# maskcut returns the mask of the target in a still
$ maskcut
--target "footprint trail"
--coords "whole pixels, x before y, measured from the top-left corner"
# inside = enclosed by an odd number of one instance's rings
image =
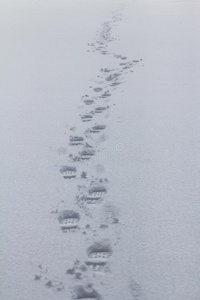
[[[111,19],[103,23],[93,42],[87,44],[89,47],[88,52],[95,52],[99,55],[108,56],[112,57],[114,63],[112,68],[104,66],[100,69],[97,75],[98,80],[92,78],[91,81],[94,85],[88,87],[87,95],[81,96],[80,101],[82,104],[79,116],[81,123],[80,128],[76,127],[71,124],[69,141],[67,143],[70,154],[66,158],[65,163],[59,169],[61,180],[65,180],[65,184],[66,190],[73,189],[75,197],[64,202],[56,210],[51,211],[56,213],[55,223],[65,235],[67,243],[73,244],[73,234],[80,235],[80,241],[87,245],[86,250],[82,249],[82,257],[78,258],[66,268],[65,280],[59,280],[48,277],[48,269],[40,265],[34,279],[36,281],[44,283],[45,287],[51,289],[55,292],[65,292],[67,289],[72,291],[72,299],[94,299],[98,300],[115,290],[115,281],[112,272],[112,265],[118,262],[115,259],[115,251],[116,245],[120,245],[121,226],[124,226],[120,222],[120,208],[114,205],[111,200],[116,196],[111,194],[110,184],[113,178],[102,178],[106,173],[106,167],[96,163],[95,159],[96,155],[104,151],[100,146],[100,142],[105,142],[107,138],[107,131],[109,128],[108,118],[116,119],[110,105],[115,105],[114,100],[114,93],[118,93],[118,87],[126,81],[126,77],[127,71],[133,71],[134,66],[140,62],[138,59],[130,60],[124,55],[115,53],[109,50],[109,44],[118,39],[112,35],[112,31],[123,18],[122,12],[123,8],[120,9],[112,13]],[[131,283],[127,278],[127,284],[126,288],[130,293],[130,299],[137,300],[143,300],[142,296],[142,288],[132,279]],[[97,291],[101,289],[101,294]]]

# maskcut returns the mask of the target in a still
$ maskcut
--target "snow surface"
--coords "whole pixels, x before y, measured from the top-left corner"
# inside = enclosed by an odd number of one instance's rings
[[[71,299],[75,286],[92,283],[103,299],[164,300],[200,300],[200,187],[199,183],[200,167],[200,54],[200,1],[150,0],[133,1],[67,0],[50,1],[2,0],[0,9],[1,29],[1,98],[0,105],[1,133],[1,157],[0,252],[0,300],[56,300]],[[108,52],[127,56],[127,61],[139,60],[133,67],[133,72],[124,71],[119,80],[124,83],[113,88],[111,97],[98,100],[100,105],[109,105],[109,109],[104,113],[94,116],[96,122],[106,124],[106,130],[87,140],[96,148],[96,156],[85,162],[72,162],[68,155],[78,153],[80,149],[69,146],[69,135],[83,135],[84,131],[94,125],[95,121],[83,123],[79,115],[86,111],[81,97],[86,94],[98,96],[90,87],[100,87],[100,68],[112,68],[119,71],[119,63],[124,62],[111,55],[102,55],[87,44],[98,40],[104,22],[112,22],[112,16],[121,16],[112,27],[111,36],[118,38],[108,44]],[[87,249],[95,240],[105,240],[110,243],[113,251],[109,264],[110,272],[95,272],[88,270],[82,273],[83,280],[65,273],[77,259],[83,263],[87,260]],[[89,214],[85,213],[76,203],[77,185],[89,184],[93,177],[108,178],[106,198],[98,205],[89,205]],[[64,209],[77,211],[81,214],[79,231],[65,233],[60,230],[57,213]],[[78,170],[77,179],[64,180],[59,170],[64,165],[76,166]],[[111,225],[108,220],[111,213],[119,222]],[[88,179],[80,178],[81,171],[86,171]],[[107,224],[108,228],[100,228],[100,224]],[[71,131],[72,126],[76,128],[75,132]]]

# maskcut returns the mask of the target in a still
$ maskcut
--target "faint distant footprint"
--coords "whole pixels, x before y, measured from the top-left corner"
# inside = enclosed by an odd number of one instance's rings
[[[99,92],[103,90],[103,88],[98,87],[93,89],[95,92]]]
[[[131,278],[129,285],[129,289],[131,293],[133,300],[145,300],[145,296],[141,286],[135,281],[132,279]]]
[[[65,155],[67,152],[67,148],[63,147],[61,147],[57,149],[57,153],[60,155]]]
[[[119,223],[119,209],[113,204],[109,202],[108,202],[103,205],[101,213],[102,222],[108,224],[115,224]]]
[[[97,125],[93,126],[90,130],[91,133],[98,133],[105,129],[106,127],[106,125]]]
[[[105,134],[102,134],[102,135],[98,137],[96,141],[97,143],[101,143],[105,142],[108,138]]]
[[[100,174],[104,173],[105,171],[105,167],[102,165],[98,164],[97,166],[96,164],[96,172]]]

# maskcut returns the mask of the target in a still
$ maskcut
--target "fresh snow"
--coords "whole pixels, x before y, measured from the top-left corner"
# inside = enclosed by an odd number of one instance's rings
[[[200,187],[199,183],[200,167],[200,23],[200,1],[159,0],[62,0],[52,1],[2,0],[0,13],[1,25],[1,66],[0,70],[1,86],[0,113],[1,124],[0,137],[1,141],[0,242],[0,300],[50,300],[83,299],[172,300],[200,300]],[[59,223],[59,217],[65,211],[76,211],[80,217],[77,230],[63,232]],[[85,266],[88,259],[87,249],[94,249],[98,258],[106,257],[106,264],[98,264],[91,267]],[[106,191],[99,200],[89,204],[86,200],[89,190],[99,186]],[[77,168],[76,179],[64,179],[59,170],[66,166]],[[84,145],[70,145],[70,136],[84,137]],[[95,154],[83,162],[78,154],[85,149]],[[92,111],[93,121],[83,122],[81,116]],[[101,132],[91,132],[91,128],[98,125],[106,125]],[[103,46],[96,43],[102,35],[106,35]],[[95,101],[90,106],[83,103],[87,98]],[[95,107],[107,107],[100,113],[95,113]],[[107,35],[116,39],[109,42]]]

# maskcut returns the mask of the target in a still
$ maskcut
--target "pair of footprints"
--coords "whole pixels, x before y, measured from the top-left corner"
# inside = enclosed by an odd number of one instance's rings
[[[84,137],[80,136],[70,136],[70,141],[69,145],[72,146],[84,146],[82,151],[80,152],[77,160],[80,160],[89,159],[96,154],[96,152],[94,148],[86,142],[85,141]],[[106,128],[106,125],[96,125],[86,131],[86,133],[98,133],[102,131]],[[65,174],[67,171],[71,171],[70,168],[70,167],[65,166],[61,168],[60,171],[63,175],[67,175]],[[72,153],[71,156],[73,156]]]
[[[61,211],[59,218],[58,218],[61,229],[64,230],[71,231],[69,230],[77,229],[80,220],[80,216],[76,211],[70,210],[66,210],[62,212]],[[94,187],[88,191],[88,195],[82,197],[82,200],[86,203],[90,204],[94,204],[100,201],[105,194],[107,193],[107,189],[104,187]]]
[[[81,116],[82,121],[85,122],[89,122],[93,120],[93,114],[99,114],[107,110],[108,107],[104,106],[98,106],[100,107],[96,107],[93,112],[92,110],[91,113],[87,113]],[[91,105],[95,102],[92,100],[86,100],[84,101],[86,105]]]
[[[60,168],[60,172],[64,179],[69,179],[76,178],[77,176],[77,168],[72,166],[63,166]],[[85,150],[84,152],[80,152],[82,160],[83,159],[88,159],[96,153],[94,152],[90,152]],[[86,172],[82,172],[81,176],[82,178],[86,178],[86,174],[87,174]]]
[[[71,210],[66,210],[62,212],[61,213],[58,219],[61,227],[62,229],[66,229],[77,228],[80,219],[80,215],[75,211]],[[85,202],[89,204],[94,204],[98,202],[102,199],[103,196],[107,194],[107,189],[103,186],[100,186],[96,187],[90,188],[87,195],[82,197],[81,199]]]

